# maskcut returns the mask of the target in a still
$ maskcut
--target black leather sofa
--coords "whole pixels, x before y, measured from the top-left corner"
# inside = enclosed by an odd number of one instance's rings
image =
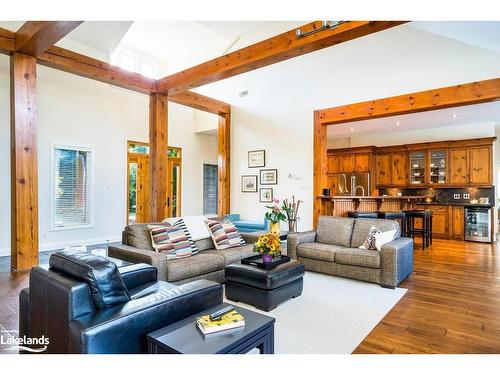
[[[80,252],[61,251],[52,255],[49,261],[49,266],[41,266],[33,268],[30,273],[29,288],[24,289],[20,295],[20,337],[25,336],[33,338],[45,337],[49,339],[47,353],[147,353],[147,334],[165,326],[206,309],[222,303],[223,291],[221,284],[206,280],[198,280],[179,286],[158,280],[157,268],[144,264],[133,264],[120,267],[107,259]]]

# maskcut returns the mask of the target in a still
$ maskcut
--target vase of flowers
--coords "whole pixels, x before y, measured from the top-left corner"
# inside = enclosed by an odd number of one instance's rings
[[[271,262],[273,258],[281,254],[281,242],[278,236],[270,232],[270,233],[260,236],[257,241],[254,245],[254,251],[258,253],[262,254],[263,263],[264,262],[268,263]]]
[[[287,221],[286,211],[284,207],[279,206],[280,201],[277,199],[273,199],[274,206],[265,206],[271,211],[265,212],[265,217],[270,223],[270,233],[274,233],[279,239],[280,233],[280,221]]]

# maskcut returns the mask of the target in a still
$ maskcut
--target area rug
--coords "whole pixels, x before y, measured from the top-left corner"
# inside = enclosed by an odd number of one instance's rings
[[[387,289],[374,284],[310,272],[306,272],[304,279],[304,290],[300,297],[289,300],[270,312],[264,312],[246,304],[226,301],[236,306],[241,306],[276,318],[275,329],[275,354],[316,354],[320,353],[341,354],[348,354],[352,352],[404,295],[407,290],[403,288]]]

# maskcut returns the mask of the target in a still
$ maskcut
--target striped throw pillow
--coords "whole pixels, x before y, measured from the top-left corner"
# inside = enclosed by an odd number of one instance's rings
[[[151,234],[153,248],[158,252],[167,254],[167,259],[174,259],[186,257],[197,254],[198,250],[187,229],[184,221],[181,219],[173,223],[151,224],[147,226]]]
[[[214,220],[206,220],[207,227],[210,233],[216,249],[218,250],[222,250],[235,247],[238,247],[246,244],[236,227],[229,219],[224,219],[220,221]]]

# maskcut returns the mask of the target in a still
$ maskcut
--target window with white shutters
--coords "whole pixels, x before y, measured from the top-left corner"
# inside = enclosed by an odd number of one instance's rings
[[[90,149],[81,147],[58,146],[54,146],[52,159],[51,190],[51,205],[50,209],[51,229],[53,230],[78,228],[91,226],[91,163],[92,153]]]

